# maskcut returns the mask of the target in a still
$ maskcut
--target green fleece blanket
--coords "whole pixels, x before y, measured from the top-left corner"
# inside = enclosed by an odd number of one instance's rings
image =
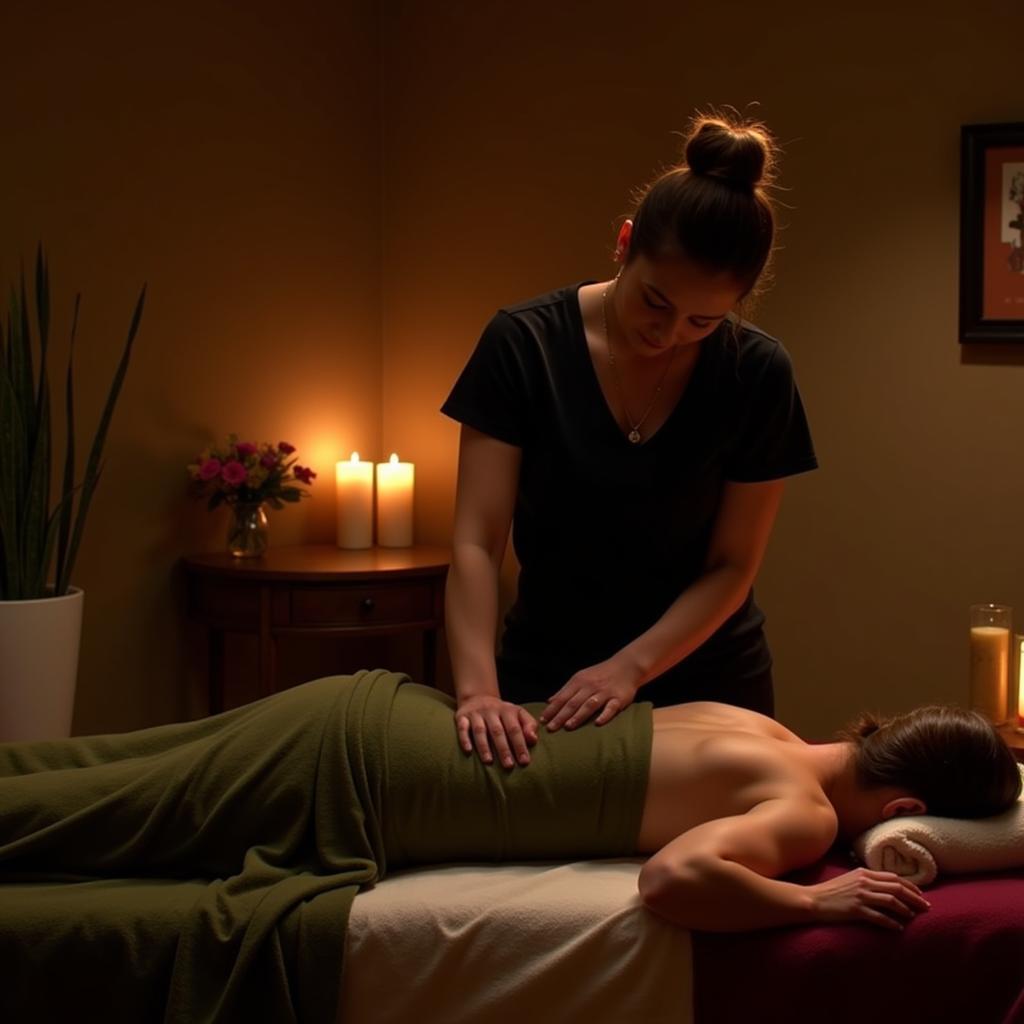
[[[347,916],[358,887],[374,882],[387,868],[381,830],[382,794],[386,787],[388,719],[402,676],[379,671],[317,681],[208,719],[117,735],[48,743],[0,745],[0,1020],[15,1022],[93,1020],[195,1024],[206,1022],[334,1022]]]

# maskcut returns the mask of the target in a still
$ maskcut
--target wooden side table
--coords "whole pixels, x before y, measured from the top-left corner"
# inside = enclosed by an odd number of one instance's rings
[[[224,637],[227,632],[255,633],[258,638],[258,684],[260,697],[276,692],[276,642],[279,637],[313,634],[355,637],[422,632],[425,683],[435,685],[438,635],[443,625],[444,587],[451,553],[438,547],[378,548],[356,551],[342,550],[333,545],[304,545],[270,548],[261,558],[235,558],[226,553],[199,554],[185,558],[189,614],[207,627],[209,642],[208,679],[210,714],[224,710]]]

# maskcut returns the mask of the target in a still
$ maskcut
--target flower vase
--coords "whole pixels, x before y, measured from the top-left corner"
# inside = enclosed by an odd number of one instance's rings
[[[259,557],[265,553],[268,543],[268,517],[261,503],[243,503],[239,502],[232,505],[227,538],[228,550],[231,555],[238,558]]]

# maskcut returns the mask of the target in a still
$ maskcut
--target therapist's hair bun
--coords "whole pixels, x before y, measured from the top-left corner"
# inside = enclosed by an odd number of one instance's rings
[[[766,128],[757,122],[730,121],[721,116],[699,115],[694,121],[685,148],[685,163],[693,174],[716,179],[728,185],[750,189],[761,184],[769,176],[773,159],[774,145]]]

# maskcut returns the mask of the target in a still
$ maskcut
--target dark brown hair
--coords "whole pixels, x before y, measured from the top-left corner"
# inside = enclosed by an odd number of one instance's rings
[[[738,114],[716,111],[706,114],[698,113],[691,122],[684,162],[667,170],[638,193],[632,218],[633,228],[627,261],[638,252],[652,259],[689,258],[707,273],[729,273],[745,295],[755,291],[768,265],[772,252],[775,229],[774,208],[767,191],[773,184],[777,147],[768,129],[762,123],[742,119]]]
[[[1009,808],[1020,796],[1022,785],[1021,775],[1011,750],[990,723],[979,713],[952,706],[928,706],[884,720],[866,713],[840,735],[855,744],[857,780],[867,788],[890,786],[904,788],[924,802],[929,814],[957,818],[977,818],[996,814]]]

